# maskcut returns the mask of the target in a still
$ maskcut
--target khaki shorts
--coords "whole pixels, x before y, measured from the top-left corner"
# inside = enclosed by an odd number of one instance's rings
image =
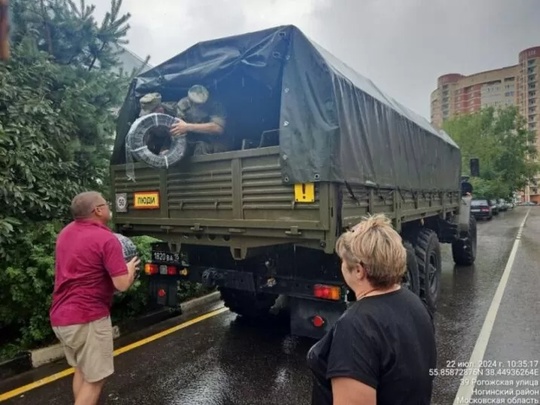
[[[109,316],[89,323],[57,327],[53,327],[53,331],[62,344],[67,361],[70,366],[78,368],[82,371],[85,381],[92,383],[99,381],[109,376],[114,373],[113,350],[113,333],[111,320]]]

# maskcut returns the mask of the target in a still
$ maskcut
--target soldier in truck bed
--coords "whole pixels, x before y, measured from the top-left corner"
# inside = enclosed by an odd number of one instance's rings
[[[175,110],[162,103],[161,94],[159,93],[150,93],[145,95],[141,98],[139,103],[141,108],[139,116],[141,117],[149,114],[156,113],[175,115]],[[165,128],[152,128],[149,132],[148,139],[146,143],[149,150],[156,155],[166,152],[170,148],[171,142],[171,133]]]
[[[174,136],[188,136],[188,143],[192,149],[194,155],[202,155],[216,153],[225,151],[229,149],[224,138],[224,133],[226,122],[226,114],[222,105],[218,102],[210,97],[209,91],[203,85],[194,85],[188,90],[188,95],[180,100],[177,104],[176,115],[181,121],[171,127],[171,134]]]

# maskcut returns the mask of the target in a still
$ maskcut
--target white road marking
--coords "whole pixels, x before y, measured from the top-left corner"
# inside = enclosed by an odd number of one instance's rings
[[[469,367],[465,371],[463,375],[471,377],[472,383],[460,385],[453,404],[455,405],[468,403],[473,394],[476,382],[474,371],[479,368],[478,366],[483,361],[485,353],[492,331],[504,292],[515,260],[523,229],[530,212],[530,207],[519,228],[508,260],[502,276],[490,306],[474,348],[468,363]]]

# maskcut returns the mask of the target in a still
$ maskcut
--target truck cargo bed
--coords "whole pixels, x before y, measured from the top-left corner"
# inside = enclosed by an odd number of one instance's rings
[[[279,161],[279,147],[268,147],[187,158],[182,164],[167,170],[160,170],[141,163],[135,163],[135,181],[130,181],[126,175],[126,165],[112,165],[112,186],[116,196],[127,200],[126,212],[120,212],[116,203],[114,215],[116,223],[126,235],[143,234],[154,235],[164,240],[181,238],[183,243],[223,246],[254,247],[297,241],[318,243],[326,238],[331,227],[330,212],[330,184],[319,184],[314,189],[314,200],[309,202],[296,202],[294,185],[286,185],[282,183]],[[136,192],[146,197],[157,196],[159,200],[157,204],[137,207]]]
[[[340,185],[343,198],[341,213],[341,225],[344,229],[358,223],[362,217],[368,214],[384,213],[387,217],[391,219],[396,230],[401,231],[401,225],[432,217],[440,216],[444,218],[449,214],[457,215],[461,202],[461,196],[458,190],[453,192],[441,191],[424,191],[389,189],[383,189],[354,185]]]
[[[146,234],[174,243],[230,247],[235,258],[244,258],[248,249],[290,243],[323,250],[331,254],[340,229],[352,226],[367,214],[383,213],[393,220],[395,228],[400,231],[403,224],[458,212],[461,199],[459,191],[449,192],[380,189],[358,185],[328,183],[304,184],[299,186],[283,184],[280,163],[279,147],[266,147],[188,158],[178,166],[161,170],[139,163],[134,164],[135,182],[127,178],[125,165],[112,165],[112,185],[117,202],[114,214],[118,230],[128,236]],[[124,198],[127,203],[125,213],[118,207],[118,198]],[[142,196],[143,200],[138,204],[136,199]],[[310,197],[310,186],[314,191]]]

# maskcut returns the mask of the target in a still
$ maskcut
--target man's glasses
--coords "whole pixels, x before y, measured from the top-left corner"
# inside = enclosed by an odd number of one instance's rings
[[[97,205],[96,205],[93,211],[97,210],[95,209],[105,206],[109,206],[107,207],[111,208],[111,203],[105,203]]]

